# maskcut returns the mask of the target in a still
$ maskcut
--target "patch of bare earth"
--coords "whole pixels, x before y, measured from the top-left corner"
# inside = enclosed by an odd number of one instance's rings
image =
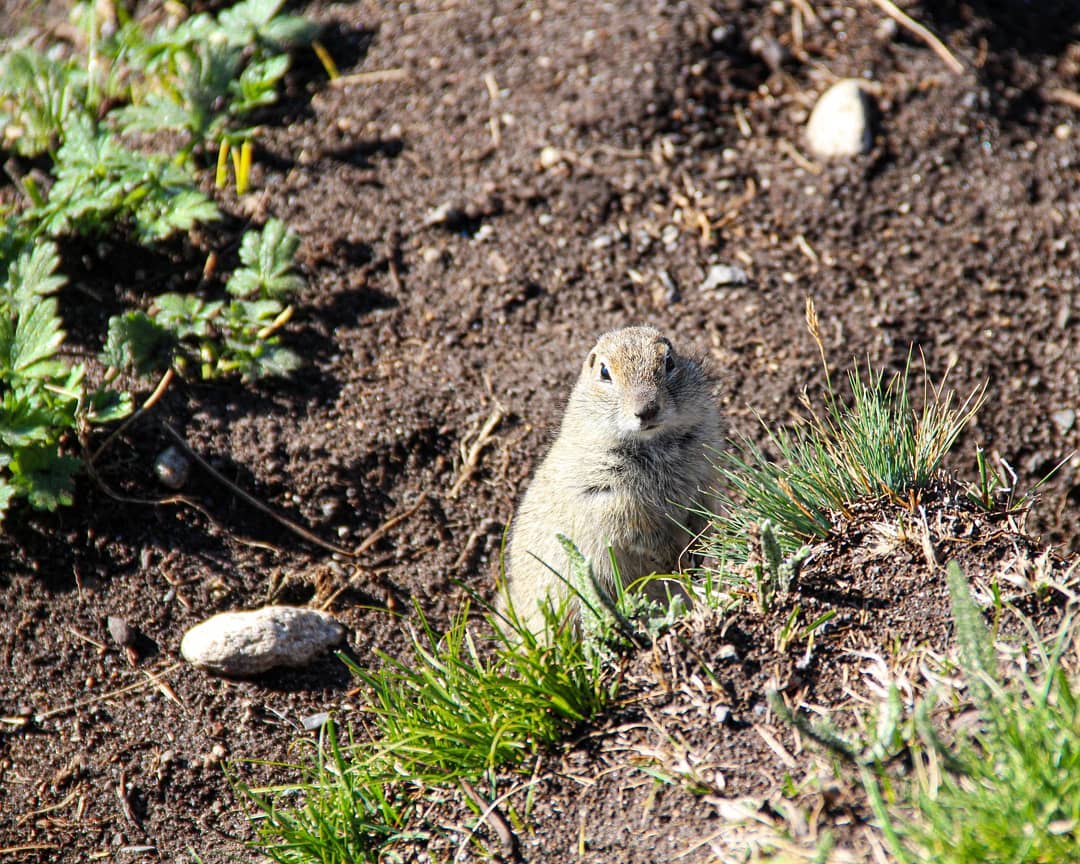
[[[970,475],[977,442],[1012,466],[1022,492],[1064,459],[1026,524],[1034,540],[947,502],[927,513],[940,557],[958,555],[972,579],[1007,581],[1052,546],[1067,559],[1080,553],[1079,423],[1080,130],[1071,96],[1080,68],[1076,4],[1004,2],[910,4],[908,11],[940,34],[965,67],[959,75],[871,4],[795,3],[727,2],[308,4],[303,11],[327,25],[322,40],[347,77],[331,85],[312,54],[299,56],[283,103],[260,120],[251,195],[222,199],[233,220],[144,256],[117,242],[64,244],[65,268],[74,281],[60,297],[77,350],[96,354],[107,316],[127,302],[198,283],[210,249],[228,264],[247,221],[278,215],[299,234],[307,287],[288,338],[308,363],[290,382],[173,384],[160,404],[107,450],[71,508],[52,515],[12,512],[0,538],[0,848],[8,861],[183,860],[190,846],[204,861],[256,860],[250,827],[221,770],[222,759],[289,760],[306,715],[334,709],[347,721],[360,706],[338,661],[240,683],[208,678],[178,662],[183,630],[214,612],[267,601],[327,603],[354,630],[348,647],[360,661],[405,647],[398,613],[416,599],[435,624],[447,622],[469,587],[489,592],[501,536],[587,347],[603,329],[649,321],[709,360],[732,430],[762,437],[753,410],[770,424],[787,420],[803,388],[820,388],[819,358],[801,323],[805,295],[815,296],[834,370],[856,357],[896,370],[915,343],[928,369],[963,393],[988,380],[990,397],[949,466]],[[844,528],[805,572],[796,597],[802,622],[837,611],[804,664],[805,641],[775,650],[776,617],[740,612],[663,641],[628,667],[628,704],[537,764],[535,805],[520,839],[527,860],[654,861],[704,861],[741,842],[727,800],[750,798],[749,811],[771,825],[783,808],[782,783],[811,769],[806,747],[765,710],[763,689],[776,683],[791,702],[836,708],[866,697],[871,661],[853,651],[945,650],[950,626],[942,575],[919,544],[888,537],[864,519]],[[800,131],[816,95],[842,76],[872,77],[880,118],[869,155],[827,166],[808,161]],[[183,494],[199,505],[159,504],[152,459],[172,441],[166,421],[229,480],[338,545],[366,550],[354,564],[292,535],[198,468]],[[868,844],[862,803],[806,784],[807,836],[829,824],[858,855]],[[709,266],[739,264],[750,282],[701,292]],[[4,4],[3,31],[53,14],[16,0]],[[108,636],[107,616],[121,617],[141,634],[132,657]],[[675,774],[684,762],[698,777],[670,784],[622,766],[628,758]],[[489,443],[474,447],[487,419],[499,414]],[[266,768],[255,777],[285,783],[291,772]]]

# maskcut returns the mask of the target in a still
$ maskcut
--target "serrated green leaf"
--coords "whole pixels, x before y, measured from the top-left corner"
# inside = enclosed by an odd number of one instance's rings
[[[302,289],[304,283],[301,277],[293,272],[295,254],[299,246],[299,238],[289,230],[283,221],[271,218],[260,232],[248,231],[241,240],[240,257],[245,267],[233,273],[225,288],[234,296],[250,298],[257,291],[267,297],[281,298]]]
[[[250,41],[257,29],[270,21],[283,5],[283,0],[241,0],[243,1],[221,11],[218,16],[218,24],[231,38],[242,39],[244,43]]]
[[[207,336],[211,333],[211,321],[217,316],[224,305],[223,301],[206,301],[195,295],[190,294],[166,293],[156,300],[157,311],[154,317],[159,324],[171,330],[181,339],[191,336],[199,338]]]
[[[252,269],[243,268],[235,271],[230,275],[225,288],[230,294],[241,298],[251,296],[259,291],[261,283],[257,273]]]
[[[136,211],[134,220],[136,232],[144,241],[156,241],[164,239],[179,231],[189,231],[195,224],[217,221],[221,215],[215,203],[198,189],[173,190],[165,189],[152,200],[144,201]]]
[[[234,301],[230,306],[230,321],[239,326],[255,327],[260,329],[270,323],[283,309],[282,304],[275,299],[249,301],[245,300]]]
[[[59,266],[59,258],[56,245],[50,242],[43,242],[22,251],[10,267],[0,300],[0,308],[7,304],[15,313],[21,313],[44,297],[55,292],[66,283],[66,277],[54,275]]]
[[[14,336],[11,342],[8,357],[8,366],[12,375],[24,378],[40,378],[64,373],[63,364],[53,359],[65,336],[58,313],[58,306],[55,298],[45,298],[32,307],[29,311],[19,315],[16,321]]]
[[[74,476],[81,468],[81,461],[77,458],[61,455],[55,445],[23,447],[14,452],[8,467],[15,485],[20,493],[24,495],[35,509],[53,511],[60,505],[70,506],[73,502]]]
[[[4,394],[2,405],[0,405],[0,443],[6,448],[16,448],[49,441],[52,436],[51,426],[52,420],[51,414],[39,404],[32,404],[28,396],[15,394],[12,390],[7,390]]]
[[[237,80],[232,83],[231,90],[234,100],[229,112],[234,116],[239,116],[259,107],[273,104],[277,98],[277,85],[289,68],[290,62],[288,55],[277,55],[267,60],[249,64]]]
[[[280,15],[269,22],[259,30],[262,39],[276,47],[294,46],[308,44],[317,36],[321,28],[318,23],[299,16],[289,15]]]
[[[110,117],[125,134],[138,131],[154,132],[161,130],[185,130],[193,125],[192,113],[183,103],[164,94],[151,94],[143,102],[126,106],[113,112]]]
[[[263,343],[257,353],[251,359],[252,361],[244,378],[287,377],[302,366],[302,361],[296,353],[279,345]]]
[[[123,419],[132,413],[133,405],[131,393],[108,390],[98,390],[91,394],[87,400],[86,417],[87,421],[93,424],[99,425]]]
[[[140,310],[119,316],[113,316],[109,321],[107,339],[101,355],[101,361],[112,367],[130,369],[143,376],[166,369],[171,364],[176,342],[175,335]]]

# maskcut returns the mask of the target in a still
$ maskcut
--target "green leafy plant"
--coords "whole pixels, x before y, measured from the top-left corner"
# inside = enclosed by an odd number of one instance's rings
[[[760,542],[760,553],[756,556],[750,556],[753,561],[752,570],[756,604],[760,612],[766,613],[771,610],[777,598],[783,599],[788,595],[797,577],[800,568],[810,554],[810,547],[804,545],[787,557],[784,556],[771,521],[765,518],[757,528],[756,534]]]
[[[26,195],[19,208],[6,212],[0,251],[3,296],[0,315],[0,518],[17,496],[44,510],[71,503],[74,477],[82,462],[70,452],[72,440],[88,424],[120,418],[131,410],[130,397],[84,387],[85,368],[60,359],[65,335],[54,294],[63,284],[55,247],[44,238],[122,234],[147,246],[220,217],[217,204],[198,187],[194,151],[208,140],[239,143],[238,187],[247,185],[253,130],[242,127],[241,118],[274,101],[289,64],[288,47],[312,38],[316,27],[299,16],[281,14],[283,0],[246,0],[215,15],[200,12],[149,33],[121,3],[113,4],[117,26],[106,34],[97,3],[80,3],[75,14],[86,35],[84,51],[56,46],[44,52],[26,48],[0,55],[0,146],[27,157],[48,157],[50,176],[43,182],[36,171],[20,176],[17,162],[9,169]],[[150,310],[126,312],[111,319],[102,357],[110,366],[147,374],[173,365],[183,370],[195,362],[205,378],[235,373],[246,379],[295,370],[299,358],[281,345],[277,332],[294,314],[288,300],[302,283],[293,266],[298,240],[276,219],[263,230],[246,233],[241,244],[241,267],[226,281],[230,300],[207,300],[191,294],[164,294]],[[182,133],[186,138],[179,152],[153,152],[148,142],[162,131]]]
[[[294,257],[299,241],[280,220],[270,220],[262,231],[247,231],[239,249],[243,266],[232,273],[225,287],[233,300],[206,300],[194,294],[167,293],[158,297],[150,313],[135,311],[112,317],[102,359],[108,366],[128,369],[144,376],[173,366],[183,371],[196,364],[205,380],[235,373],[246,379],[287,374],[299,367],[299,357],[281,345],[276,332],[290,319],[294,309],[284,301],[304,283],[294,271]]]
[[[241,120],[254,109],[275,103],[278,88],[290,66],[289,48],[312,40],[318,28],[304,17],[279,13],[285,0],[245,0],[214,15],[205,12],[192,15],[177,25],[164,25],[148,36],[135,26],[120,27],[112,37],[101,40],[101,53],[115,67],[125,70],[130,103],[114,112],[111,122],[125,134],[146,131],[170,130],[186,134],[187,140],[180,157],[187,160],[197,148],[209,142],[237,143],[251,137],[254,131],[243,126]],[[92,3],[83,12],[90,28],[96,28]]]
[[[196,223],[216,221],[220,216],[217,205],[196,187],[191,175],[165,156],[150,156],[127,148],[112,136],[99,134],[86,124],[77,124],[66,130],[64,142],[57,152],[54,170],[55,181],[45,201],[26,212],[23,217],[51,236],[74,234],[91,235],[107,233],[120,228],[130,229],[137,239],[148,244],[193,227]]]
[[[70,365],[58,355],[65,337],[54,294],[65,280],[55,274],[59,261],[54,244],[42,243],[25,248],[5,263],[6,276],[0,286],[0,482],[0,521],[16,497],[25,498],[34,509],[52,510],[71,503],[75,477],[82,461],[69,453],[74,438],[85,424],[108,422],[125,416],[132,409],[129,397],[104,390],[88,390],[84,384],[85,370],[81,364]]]
[[[85,125],[91,117],[87,109],[87,76],[85,70],[69,59],[57,59],[32,49],[20,49],[0,56],[0,129],[4,130],[0,145],[28,157],[54,152],[67,128]]]

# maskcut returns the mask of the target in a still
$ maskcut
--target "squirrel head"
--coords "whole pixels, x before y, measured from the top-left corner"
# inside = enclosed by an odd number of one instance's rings
[[[597,424],[597,432],[614,433],[618,438],[647,440],[667,431],[695,423],[699,418],[693,402],[708,390],[704,374],[696,362],[677,353],[669,340],[653,327],[628,327],[603,334],[586,359],[571,399],[572,405],[585,410],[589,422]]]

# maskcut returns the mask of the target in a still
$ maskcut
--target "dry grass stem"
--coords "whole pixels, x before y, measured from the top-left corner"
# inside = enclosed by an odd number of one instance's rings
[[[910,17],[889,0],[872,0],[883,12],[930,47],[949,68],[955,74],[962,74],[965,70],[964,66],[935,35],[924,26]]]
[[[474,441],[466,448],[465,440],[462,441],[462,455],[463,465],[460,473],[448,492],[447,497],[452,500],[457,498],[465,484],[471,477],[478,466],[480,456],[485,447],[494,440],[493,433],[505,415],[505,410],[502,405],[497,402],[485,421]]]
[[[409,73],[404,68],[392,68],[388,69],[354,73],[338,77],[329,81],[329,85],[335,87],[342,87],[354,84],[365,84],[404,80],[409,77]]]

